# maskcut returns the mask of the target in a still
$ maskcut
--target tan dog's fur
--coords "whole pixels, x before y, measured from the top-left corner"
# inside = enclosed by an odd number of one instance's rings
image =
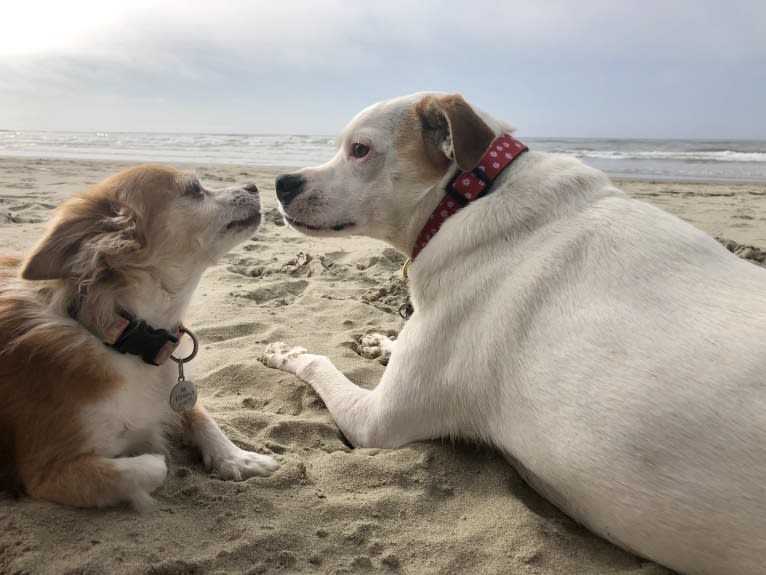
[[[73,303],[82,299],[97,318],[124,309],[157,328],[172,330],[179,323],[203,270],[255,230],[260,221],[260,206],[255,188],[234,188],[215,192],[202,188],[195,178],[161,166],[142,166],[122,171],[86,193],[63,204],[44,238],[24,261],[6,257],[0,258],[0,481],[21,486],[31,496],[73,506],[88,507],[130,502],[141,509],[151,503],[150,493],[159,486],[166,474],[164,430],[182,424],[192,441],[202,450],[204,461],[226,479],[238,479],[274,469],[273,459],[244,451],[231,444],[199,403],[182,418],[171,410],[167,397],[177,378],[177,367],[169,361],[160,366],[147,365],[138,356],[122,355],[107,346],[70,315]]]

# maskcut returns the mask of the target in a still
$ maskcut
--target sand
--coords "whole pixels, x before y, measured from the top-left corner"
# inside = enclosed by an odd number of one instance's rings
[[[208,271],[193,300],[187,322],[202,340],[201,354],[185,370],[198,385],[203,401],[232,439],[243,447],[276,455],[282,466],[272,477],[227,483],[207,474],[194,451],[175,445],[168,480],[157,493],[157,510],[142,516],[127,508],[78,511],[26,498],[0,499],[0,573],[25,574],[135,573],[160,574],[203,573],[340,573],[623,574],[660,575],[669,571],[614,547],[574,523],[530,489],[496,452],[483,446],[434,441],[416,443],[397,450],[348,449],[316,394],[294,377],[262,366],[255,359],[269,341],[284,340],[329,356],[355,383],[373,387],[385,369],[378,362],[362,359],[356,352],[356,338],[369,331],[397,332],[400,321],[396,311],[407,293],[400,271],[403,257],[381,243],[363,238],[313,240],[286,228],[276,212],[272,178],[285,169],[235,166],[181,166],[194,169],[211,185],[256,181],[261,190],[267,218],[259,233]],[[125,165],[111,162],[0,158],[0,239],[5,253],[23,253],[38,238],[55,205]],[[766,248],[766,185],[699,183],[625,182],[624,190],[691,221],[712,235]],[[761,260],[763,253],[731,244],[731,249]]]

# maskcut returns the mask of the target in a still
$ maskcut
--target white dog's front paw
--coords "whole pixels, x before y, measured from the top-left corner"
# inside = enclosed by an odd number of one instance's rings
[[[302,355],[307,353],[306,349],[302,347],[291,347],[283,342],[277,342],[268,345],[264,353],[258,358],[260,362],[269,367],[278,369],[295,374],[296,371],[295,360]]]
[[[233,446],[225,452],[212,456],[206,457],[204,462],[206,466],[215,472],[218,477],[224,480],[241,481],[256,476],[267,476],[273,473],[279,466],[278,462],[269,456],[251,452]]]
[[[394,342],[386,336],[379,333],[371,333],[362,337],[360,341],[360,355],[365,358],[370,359],[378,359],[382,364],[387,365],[394,346]]]

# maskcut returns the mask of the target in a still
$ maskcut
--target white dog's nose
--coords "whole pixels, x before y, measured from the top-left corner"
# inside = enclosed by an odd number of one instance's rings
[[[305,183],[305,179],[302,175],[295,173],[290,174],[282,174],[276,178],[275,185],[277,197],[284,208],[288,206],[294,198],[298,196],[303,191]]]

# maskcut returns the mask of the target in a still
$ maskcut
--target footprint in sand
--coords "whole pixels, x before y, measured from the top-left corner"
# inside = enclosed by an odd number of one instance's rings
[[[52,204],[48,203],[41,203],[30,203],[20,204],[15,206],[9,207],[9,211],[16,212],[29,209],[43,209],[50,210],[55,208],[56,206]]]
[[[247,336],[264,331],[269,327],[266,323],[249,322],[247,323],[241,323],[226,325],[219,325],[211,327],[203,327],[195,330],[198,337],[206,343],[211,342],[219,342]]]
[[[290,420],[280,421],[270,426],[266,431],[266,438],[281,445],[288,445],[294,449],[298,446],[302,449],[309,448],[320,449],[327,452],[344,451],[349,451],[348,447],[341,438],[339,430],[334,424],[330,423],[300,420]]]
[[[742,245],[735,241],[723,238],[717,237],[715,238],[730,251],[741,258],[766,267],[766,251],[753,246]]]
[[[317,257],[305,252],[300,252],[295,256],[287,260],[274,258],[267,260],[249,256],[237,257],[232,265],[228,266],[228,270],[239,275],[257,278],[276,275],[287,275],[293,277],[311,277],[323,275],[336,275],[347,267],[334,261],[333,254],[328,254]],[[245,246],[245,251],[255,251],[256,247]]]
[[[247,298],[259,304],[275,301],[278,306],[289,305],[299,297],[305,290],[308,286],[309,282],[305,280],[289,281],[277,282],[248,291],[243,294],[236,294],[242,297]]]

